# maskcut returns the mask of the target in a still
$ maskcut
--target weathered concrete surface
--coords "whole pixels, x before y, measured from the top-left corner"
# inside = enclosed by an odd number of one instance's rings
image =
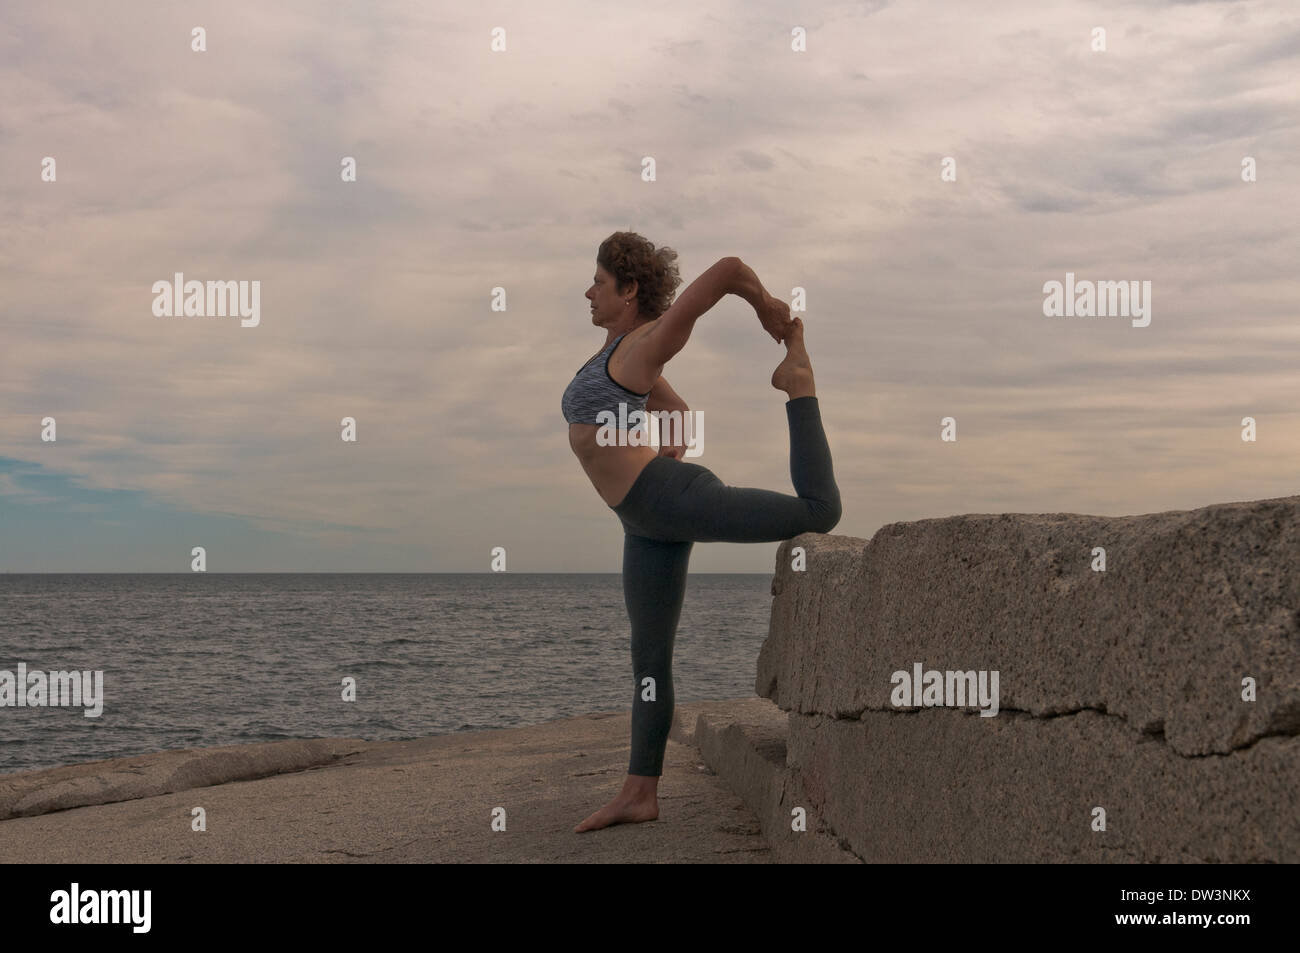
[[[778,553],[770,633],[760,655],[756,690],[790,713],[788,764],[831,829],[866,861],[1134,860],[1299,861],[1300,848],[1300,496],[1122,518],[1071,515],[973,515],[886,525],[870,540],[809,534],[783,544]],[[893,707],[891,675],[917,662],[927,670],[999,671],[999,715],[979,718],[974,709]],[[791,571],[792,547],[805,547],[807,571]],[[1107,832],[1092,832],[1092,808],[1106,809]],[[1257,680],[1257,701],[1242,700],[1242,678]],[[1106,572],[1090,569],[1098,545],[1106,549]]]
[[[860,720],[790,715],[791,766],[812,805],[855,854],[870,862],[1054,863],[1165,862],[1296,863],[1300,858],[1300,738],[1270,737],[1230,756],[1182,757],[1156,738],[1138,736],[1119,719],[1090,711],[1047,720],[1023,714],[983,718],[948,708],[906,713],[867,711]],[[1105,809],[1106,831],[1091,830],[1096,806]]]
[[[160,795],[234,781],[250,780],[327,764],[367,746],[362,739],[299,739],[268,743],[167,751],[0,776],[0,820],[45,814],[54,811]]]
[[[439,862],[568,863],[770,863],[773,858],[754,814],[699,758],[695,749],[670,740],[667,747],[658,821],[575,834],[571,828],[617,793],[626,775],[630,733],[629,712],[586,715],[523,728],[455,733],[412,741],[373,743],[326,739],[319,743],[336,746],[337,760],[281,774],[0,821],[0,862],[150,863]],[[246,757],[266,768],[274,744],[242,746]],[[206,810],[207,832],[191,831],[192,808]],[[506,832],[491,830],[492,810],[505,808]],[[83,791],[96,789],[91,773],[79,775]],[[101,789],[119,797],[126,789],[106,782]],[[29,787],[24,795],[29,806],[38,802]],[[11,775],[6,783],[21,783],[24,775]]]
[[[808,534],[782,544],[778,553],[770,633],[760,653],[756,691],[788,711],[844,717],[870,710],[890,710],[891,675],[918,662],[937,670],[999,670],[1001,707],[1045,716],[1092,709],[1122,718],[1139,733],[1161,734],[1179,755],[1223,754],[1270,736],[1300,732],[1300,496],[1122,518],[1071,515],[971,515],[884,525],[871,540]],[[790,571],[791,546],[806,547],[808,571]],[[1244,676],[1258,679],[1258,701],[1241,701]],[[1091,571],[1092,548],[1106,548],[1106,572]]]
[[[775,860],[784,863],[861,863],[860,859],[842,845],[803,790],[795,773],[787,767],[788,715],[767,700],[758,698],[724,702],[689,703],[677,705],[671,738],[696,747],[702,758],[757,815]],[[805,815],[804,830],[794,830],[794,808],[802,808]]]

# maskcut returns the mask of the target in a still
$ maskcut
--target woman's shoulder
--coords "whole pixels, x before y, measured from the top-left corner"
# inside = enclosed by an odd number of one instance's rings
[[[629,331],[622,336],[627,338],[630,342],[642,339],[650,333],[657,327],[659,318],[655,318]]]

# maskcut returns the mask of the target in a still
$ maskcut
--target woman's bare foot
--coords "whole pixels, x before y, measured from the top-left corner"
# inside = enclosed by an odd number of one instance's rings
[[[656,820],[658,816],[657,797],[647,801],[628,801],[619,796],[591,815],[573,829],[576,833],[599,829],[619,823],[632,823]]]
[[[658,777],[637,776],[629,774],[622,790],[617,796],[574,828],[575,833],[594,830],[620,823],[632,823],[656,820],[658,816],[657,793]]]
[[[802,318],[795,317],[794,328],[786,338],[784,343],[787,349],[787,355],[774,371],[771,380],[772,386],[777,389],[786,392],[791,400],[805,396],[815,396],[814,381],[809,357],[804,344]]]

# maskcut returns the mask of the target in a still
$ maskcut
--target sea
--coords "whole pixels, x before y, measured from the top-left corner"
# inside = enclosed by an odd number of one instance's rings
[[[303,738],[350,737],[379,741],[529,725],[599,711],[631,711],[634,688],[621,574],[453,574],[30,574],[0,573],[0,670],[103,672],[102,713],[87,718],[87,707],[0,707],[0,775],[157,751]],[[674,647],[674,684],[677,702],[753,696],[757,659],[771,616],[770,574],[690,574]],[[345,680],[351,679],[356,697],[345,700]]]

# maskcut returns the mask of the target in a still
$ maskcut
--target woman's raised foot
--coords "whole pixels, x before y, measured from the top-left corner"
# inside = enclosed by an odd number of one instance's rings
[[[787,351],[786,356],[773,373],[771,380],[772,386],[777,389],[786,392],[791,400],[805,396],[815,396],[814,380],[809,356],[804,343],[804,331],[802,319],[795,316],[793,329],[784,340]]]

